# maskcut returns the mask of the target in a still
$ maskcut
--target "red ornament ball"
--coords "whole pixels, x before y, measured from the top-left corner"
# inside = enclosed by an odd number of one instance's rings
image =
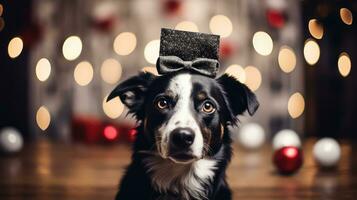
[[[267,16],[268,23],[273,27],[276,28],[280,28],[284,26],[285,24],[285,18],[283,13],[279,11],[273,10],[268,10],[266,14]]]
[[[180,12],[182,7],[182,3],[181,0],[165,0],[163,6],[165,13],[169,15],[178,15]]]
[[[219,50],[219,54],[221,59],[224,60],[228,58],[233,54],[235,50],[233,45],[232,42],[225,40],[221,41],[221,42]]]
[[[293,146],[287,146],[281,148],[274,152],[273,161],[279,172],[283,174],[291,174],[295,172],[302,166],[303,160],[303,155],[302,151],[298,148]]]
[[[110,16],[105,18],[99,19],[93,19],[93,27],[98,30],[104,32],[110,32],[114,27],[116,19],[115,16]]]

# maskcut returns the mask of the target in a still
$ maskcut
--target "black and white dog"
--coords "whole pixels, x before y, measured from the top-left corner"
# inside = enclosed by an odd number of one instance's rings
[[[142,73],[127,80],[117,86],[109,96],[108,100],[119,96],[123,103],[129,108],[129,112],[135,115],[138,121],[138,131],[131,163],[122,179],[116,200],[157,200],[166,199],[189,200],[197,199],[222,200],[231,199],[231,193],[225,178],[225,172],[232,155],[231,140],[228,126],[236,125],[238,121],[237,116],[248,110],[249,115],[254,114],[259,105],[256,97],[249,88],[232,77],[225,74],[218,78],[212,78],[190,71],[181,70],[176,72],[158,76],[148,73]]]

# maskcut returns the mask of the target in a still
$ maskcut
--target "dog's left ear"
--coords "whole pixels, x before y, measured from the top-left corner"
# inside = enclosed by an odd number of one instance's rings
[[[119,96],[124,105],[126,105],[129,109],[129,113],[132,113],[139,117],[140,113],[139,113],[144,103],[145,97],[146,92],[148,87],[155,78],[155,75],[145,72],[143,72],[138,75],[133,77],[132,77],[125,81],[119,84],[109,95],[107,99],[107,101],[109,101],[114,98]]]
[[[222,86],[225,92],[225,95],[228,101],[231,111],[234,116],[240,115],[246,111],[252,116],[255,113],[259,106],[259,103],[254,93],[244,84],[240,82],[235,78],[226,74],[223,75],[217,79],[219,84]]]

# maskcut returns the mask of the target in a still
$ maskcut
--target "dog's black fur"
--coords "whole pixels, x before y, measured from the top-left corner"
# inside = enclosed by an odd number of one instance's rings
[[[115,200],[129,200],[133,199],[144,200],[171,199],[195,199],[226,200],[231,199],[231,193],[225,178],[225,172],[232,155],[231,143],[231,139],[228,126],[236,125],[238,121],[237,116],[243,114],[246,110],[250,115],[254,114],[259,104],[254,94],[250,91],[248,87],[238,81],[234,78],[227,75],[223,75],[216,79],[211,78],[190,72],[181,71],[176,73],[167,74],[162,76],[156,76],[149,73],[142,73],[127,80],[117,86],[109,96],[108,100],[119,96],[122,102],[129,108],[129,112],[133,114],[138,121],[137,136],[133,149],[132,161],[121,181],[120,188]],[[161,160],[158,162],[167,162],[172,168],[161,169],[169,172],[177,167],[187,164],[176,163],[166,158],[161,158],[158,152],[158,130],[161,125],[167,123],[168,119],[173,115],[176,98],[174,94],[167,94],[167,88],[171,80],[177,76],[185,73],[190,74],[192,82],[191,100],[192,104],[192,110],[196,121],[199,125],[203,136],[203,140],[206,147],[202,155],[203,158],[215,161],[214,176],[207,181],[199,180],[198,176],[194,175],[190,178],[196,178],[204,190],[202,195],[198,196],[188,192],[190,188],[180,185],[179,181],[173,181],[172,184],[179,184],[168,188],[178,188],[178,190],[173,189],[163,190],[159,188],[153,183],[152,172],[145,160],[154,158]],[[212,114],[207,114],[200,112],[200,107],[202,103],[203,99],[199,94],[205,94],[204,99],[209,99],[216,108],[218,110]],[[154,104],[158,97],[163,94],[169,98],[170,107],[166,110],[162,111],[158,111]],[[178,176],[185,176],[185,174],[181,174]]]

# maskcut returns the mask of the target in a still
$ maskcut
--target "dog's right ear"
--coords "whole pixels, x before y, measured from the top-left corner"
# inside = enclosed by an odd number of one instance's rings
[[[137,118],[139,113],[138,113],[141,109],[145,99],[145,95],[148,87],[155,78],[155,75],[145,72],[143,72],[138,75],[133,77],[132,77],[125,81],[121,83],[111,92],[107,98],[107,102],[114,98],[119,96],[119,97],[124,105],[126,105],[129,109],[129,113],[131,113],[137,116]]]

